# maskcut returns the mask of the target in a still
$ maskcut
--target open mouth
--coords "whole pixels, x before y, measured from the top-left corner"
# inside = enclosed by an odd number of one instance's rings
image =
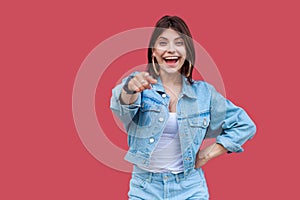
[[[175,56],[168,56],[170,57],[165,57],[163,58],[164,60],[168,65],[172,65],[172,66],[176,64],[180,58],[181,57]]]

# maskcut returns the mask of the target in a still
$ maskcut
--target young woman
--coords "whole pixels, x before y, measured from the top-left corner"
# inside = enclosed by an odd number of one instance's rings
[[[124,158],[135,165],[130,182],[129,199],[144,199],[148,200],[161,199],[177,200],[195,199],[207,200],[209,196],[205,178],[201,167],[210,160],[227,152],[243,152],[242,145],[254,135],[256,128],[252,121],[243,109],[233,104],[216,91],[213,86],[205,82],[192,80],[192,75],[195,58],[195,52],[192,38],[186,23],[180,18],[176,16],[164,16],[157,23],[151,38],[148,51],[148,68],[146,72],[134,72],[119,85],[113,89],[111,101],[111,109],[122,121],[128,134],[129,150]],[[205,138],[216,138],[216,142],[199,152],[200,145]]]

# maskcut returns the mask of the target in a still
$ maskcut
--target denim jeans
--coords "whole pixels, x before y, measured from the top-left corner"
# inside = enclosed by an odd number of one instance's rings
[[[197,169],[193,169],[191,173],[185,177],[183,173],[175,174],[167,172],[168,173],[156,173],[148,172],[139,168],[135,166],[132,175],[130,182],[130,189],[128,193],[129,200],[208,200],[209,198],[208,190],[204,174],[201,168]]]

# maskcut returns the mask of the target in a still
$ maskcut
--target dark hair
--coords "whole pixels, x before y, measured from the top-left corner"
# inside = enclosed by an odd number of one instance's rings
[[[195,58],[195,51],[192,37],[190,32],[189,29],[184,21],[180,18],[176,16],[167,16],[169,15],[162,17],[156,24],[150,40],[148,51],[148,69],[149,74],[155,77],[157,77],[157,76],[153,68],[152,61],[153,51],[152,51],[155,43],[157,39],[162,33],[164,30],[170,28],[175,31],[178,32],[183,39],[184,41],[187,53],[186,59],[181,69],[181,74],[187,77],[188,81],[192,84],[192,74],[194,66]],[[156,62],[156,66],[160,66],[157,64]],[[191,64],[191,70],[189,66]]]

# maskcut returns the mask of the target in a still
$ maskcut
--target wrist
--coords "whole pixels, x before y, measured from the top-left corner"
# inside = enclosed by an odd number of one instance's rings
[[[128,87],[129,81],[133,78],[135,77],[133,76],[129,76],[126,81],[124,85],[123,84],[123,89],[126,93],[127,94],[133,94],[138,93],[136,91],[132,90],[131,91]]]
[[[221,144],[217,143],[215,143],[212,148],[207,155],[210,159],[217,157],[227,152],[227,151]]]

